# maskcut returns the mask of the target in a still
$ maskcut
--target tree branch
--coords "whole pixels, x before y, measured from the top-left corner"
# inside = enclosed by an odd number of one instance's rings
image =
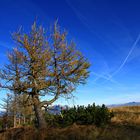
[[[40,103],[40,107],[43,107],[45,105],[49,105],[53,103],[53,102],[57,100],[59,95],[57,94],[54,96],[55,97],[48,101],[43,101]]]

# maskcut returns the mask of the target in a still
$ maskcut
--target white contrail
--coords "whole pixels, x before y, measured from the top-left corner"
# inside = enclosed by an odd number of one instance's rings
[[[97,34],[95,33],[97,32],[93,32],[89,27],[88,23],[85,21],[87,21],[85,17],[86,16],[81,15],[79,11],[76,11],[78,10],[74,7],[72,6],[74,5],[70,5],[72,4],[68,1],[70,0],[66,0],[67,4],[69,5],[76,15],[81,21],[84,25],[90,32],[94,34],[104,42],[104,39],[100,36]],[[107,76],[93,72],[91,73],[93,74],[98,77],[93,81],[95,82],[99,79],[101,78],[116,84],[120,84],[118,82],[114,80],[109,76]]]
[[[127,61],[129,57],[135,48],[140,39],[140,34],[139,34],[132,46],[129,52],[128,53],[128,54],[117,70],[114,71],[110,76],[106,76],[95,73],[92,73],[98,77],[94,80],[94,82],[101,78],[105,79],[105,80],[115,83],[117,82],[115,81],[111,78],[115,75],[123,68]],[[89,30],[90,32],[95,34],[97,36],[103,41],[105,40],[100,36],[97,35],[95,31],[94,33],[89,27],[86,21],[86,18],[82,15],[81,15],[79,11],[76,11],[78,10],[74,7],[72,5],[69,1],[70,0],[66,0],[67,3],[75,13],[77,16],[82,22]]]
[[[135,48],[140,39],[140,34],[139,34],[132,46],[128,54],[120,66],[116,71],[111,74],[110,78],[117,74],[124,66],[126,63],[129,57]]]
[[[111,81],[113,76],[115,75],[123,68],[129,57],[135,48],[140,39],[140,34],[139,34],[132,46],[126,57],[122,63],[117,70],[112,73],[109,77],[110,78],[106,78],[107,81]]]
[[[111,78],[115,75],[123,68],[127,61],[129,57],[135,48],[140,39],[140,34],[139,34],[132,46],[126,57],[122,63],[117,70],[113,72],[110,76],[106,76],[98,74],[94,72],[91,73],[97,76],[98,76],[94,81],[95,83],[98,79],[102,78],[113,83],[118,83]]]
[[[108,76],[107,76],[93,72],[90,73],[94,75],[98,77],[94,80],[95,83],[98,79],[102,78],[113,83],[121,85],[119,83]]]
[[[108,45],[108,43],[104,40],[102,36],[97,34],[97,33],[93,28],[91,29],[88,22],[86,17],[80,13],[81,12],[77,10],[69,1],[70,0],[65,0],[66,2],[75,14],[82,23],[88,30],[91,34],[93,34],[101,40],[106,44]]]
[[[9,49],[9,45],[4,42],[0,41],[0,47],[4,47],[3,48]]]

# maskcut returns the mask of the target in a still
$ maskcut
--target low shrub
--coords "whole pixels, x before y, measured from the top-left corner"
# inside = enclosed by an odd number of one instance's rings
[[[110,123],[111,119],[114,115],[112,111],[111,113],[105,105],[99,106],[95,106],[95,104],[91,105],[86,106],[88,107],[83,106],[79,106],[70,108],[67,110],[63,110],[61,113],[61,115],[54,115],[46,113],[46,120],[48,124],[49,125],[54,127],[57,126],[63,127],[68,126],[74,123],[82,125],[88,125],[93,124],[97,126],[103,126],[109,123]]]

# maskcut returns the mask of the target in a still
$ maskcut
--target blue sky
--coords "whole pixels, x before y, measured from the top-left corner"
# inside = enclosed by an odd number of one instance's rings
[[[11,33],[15,31],[22,25],[26,33],[29,30],[31,25],[36,17],[38,18],[38,22],[47,28],[58,18],[60,26],[65,29],[69,32],[68,39],[72,39],[77,43],[77,48],[81,50],[84,55],[88,58],[91,64],[91,68],[90,69],[91,73],[86,85],[78,87],[76,92],[74,94],[75,98],[66,102],[64,99],[59,99],[55,104],[66,104],[70,105],[75,104],[91,104],[94,102],[97,104],[111,104],[128,102],[133,101],[140,101],[140,7],[140,0],[58,0],[1,0],[0,3],[0,67],[7,61],[6,54],[7,50],[14,47],[14,43],[11,37]],[[4,92],[1,91],[0,99],[4,97]]]

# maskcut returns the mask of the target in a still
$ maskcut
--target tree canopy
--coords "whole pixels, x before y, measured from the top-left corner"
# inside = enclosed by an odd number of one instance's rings
[[[42,113],[41,108],[45,105],[49,105],[59,98],[60,96],[72,94],[72,93],[76,88],[79,84],[84,84],[89,75],[88,69],[90,65],[86,58],[82,54],[81,52],[77,50],[73,41],[68,41],[66,31],[62,31],[56,22],[54,23],[53,30],[47,32],[42,26],[37,26],[36,21],[31,27],[31,31],[27,34],[20,30],[14,33],[13,38],[16,44],[16,46],[12,52],[8,53],[8,57],[9,63],[5,65],[4,69],[0,70],[0,76],[2,80],[1,87],[7,89],[11,91],[15,94],[28,94],[27,99],[31,98],[31,105],[33,105],[39,128],[46,126],[44,124],[45,120]],[[47,95],[51,95],[53,99],[41,101],[39,97]]]

